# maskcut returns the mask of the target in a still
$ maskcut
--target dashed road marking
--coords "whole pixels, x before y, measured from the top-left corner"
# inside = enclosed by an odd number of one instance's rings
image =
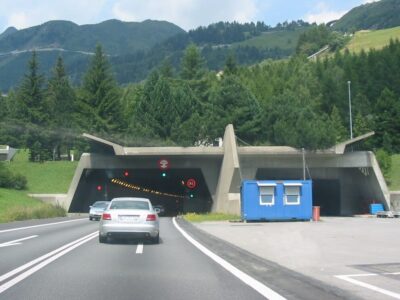
[[[143,252],[143,245],[144,244],[140,243],[137,245],[136,254],[142,254]]]
[[[15,228],[4,230],[0,230],[0,233],[10,232],[15,231],[28,229],[40,227],[55,225],[66,223],[74,222],[79,221],[86,220],[86,217],[85,219],[81,218],[83,219],[77,219],[65,221],[58,222],[48,223],[37,225],[23,227]]]
[[[34,236],[30,236],[23,238],[11,241],[0,244],[0,248],[5,247],[18,245],[22,244],[19,242],[26,240],[38,237],[38,235],[32,235]]]

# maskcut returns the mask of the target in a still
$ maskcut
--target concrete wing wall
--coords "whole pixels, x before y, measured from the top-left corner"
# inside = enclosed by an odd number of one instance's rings
[[[236,139],[233,127],[230,123],[226,128],[224,136],[224,156],[217,186],[217,190],[212,209],[213,212],[220,212],[240,215],[240,191],[241,179],[239,159],[237,149]]]

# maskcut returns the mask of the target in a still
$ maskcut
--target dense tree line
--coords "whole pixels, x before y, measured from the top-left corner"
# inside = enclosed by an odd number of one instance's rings
[[[353,103],[353,133],[357,136],[372,130],[376,132],[375,138],[368,142],[368,148],[381,148],[390,153],[400,153],[400,126],[398,121],[400,116],[400,42],[391,40],[390,45],[379,51],[362,52],[358,54],[336,52],[334,56],[313,62],[300,55],[284,61],[270,61],[250,67],[240,66],[232,52],[224,61],[223,72],[210,71],[200,49],[191,43],[185,50],[178,70],[168,59],[150,74],[144,82],[123,87],[117,85],[102,47],[97,45],[96,52],[80,86],[72,87],[61,57],[56,61],[52,75],[47,81],[41,74],[38,60],[34,52],[30,61],[26,73],[19,86],[0,101],[0,144],[29,148],[31,160],[36,161],[59,158],[62,153],[69,153],[70,149],[84,149],[85,145],[77,138],[83,131],[127,145],[188,145],[210,144],[216,138],[222,136],[227,124],[233,124],[239,142],[254,145],[285,145],[309,149],[327,148],[349,138],[348,83],[350,80]]]
[[[205,26],[201,26],[196,29],[188,31],[188,34],[191,41],[199,45],[206,44],[229,44],[242,41],[248,38],[260,35],[263,31],[264,32],[268,31],[271,27],[266,25],[262,22],[252,23],[254,22],[246,23],[242,24],[237,22],[220,22]]]

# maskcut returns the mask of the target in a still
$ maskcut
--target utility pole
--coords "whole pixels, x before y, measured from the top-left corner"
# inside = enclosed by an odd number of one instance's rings
[[[353,139],[352,121],[352,116],[351,99],[351,81],[346,82],[348,83],[348,89],[349,105],[349,117],[350,135],[350,139]]]

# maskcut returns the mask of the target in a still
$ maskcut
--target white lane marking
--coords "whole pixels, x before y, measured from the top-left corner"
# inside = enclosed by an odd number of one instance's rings
[[[211,251],[195,240],[180,227],[177,223],[174,216],[172,221],[175,226],[186,239],[190,242],[202,252],[239,279],[254,289],[263,296],[268,299],[273,300],[283,300],[287,298],[285,298],[271,289],[255,279],[235,267],[231,264],[220,257]]]
[[[63,246],[42,256],[31,261],[7,273],[1,276],[0,277],[0,283],[8,278],[13,276],[39,262],[63,250],[87,238],[93,236],[91,235],[97,236],[98,232],[99,231],[97,231],[78,239]]]
[[[81,218],[83,219],[76,219],[67,221],[63,221],[59,222],[49,223],[37,225],[23,227],[15,228],[4,230],[0,230],[0,233],[10,232],[15,231],[28,229],[32,228],[48,226],[61,224],[66,223],[74,222],[78,221],[87,220],[86,218]]]
[[[35,235],[31,236],[15,240],[7,242],[0,244],[0,248],[3,247],[5,247],[17,245],[21,244],[20,241],[22,241],[38,237],[38,235]]]
[[[400,299],[400,294],[398,293],[392,292],[388,290],[380,288],[376,286],[362,282],[358,280],[349,277],[360,277],[375,276],[382,275],[380,274],[369,273],[367,274],[363,274],[343,275],[337,275],[333,277],[346,281],[359,286],[381,293],[394,298],[396,299]],[[382,274],[389,275],[397,275],[400,273],[382,273]]]
[[[11,287],[28,277],[44,267],[57,259],[78,247],[83,244],[98,236],[98,232],[97,232],[86,238],[81,240],[80,242],[76,243],[51,257],[38,264],[17,276],[16,277],[0,286],[0,294]]]
[[[144,244],[140,243],[137,245],[136,254],[142,254],[143,252],[143,245]]]

